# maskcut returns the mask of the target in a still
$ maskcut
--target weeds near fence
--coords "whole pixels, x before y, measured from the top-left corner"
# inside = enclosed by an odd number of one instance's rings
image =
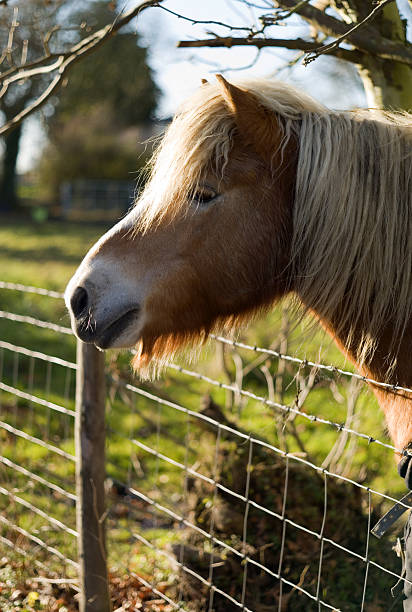
[[[394,447],[384,435],[383,418],[367,388],[367,379],[351,371],[332,348],[332,362],[319,362],[320,341],[312,338],[306,360],[298,357],[302,331],[293,330],[285,308],[272,317],[270,333],[264,323],[240,340],[214,336],[196,367],[171,362],[162,380],[140,385],[129,371],[129,354],[108,354],[106,365],[106,525],[109,568],[136,580],[135,599],[148,609],[208,611],[233,610],[303,610],[401,610],[401,561],[392,550],[400,525],[380,541],[369,534],[376,521],[404,492],[393,461]],[[77,576],[74,468],[74,393],[77,368],[72,334],[59,319],[50,323],[41,318],[40,300],[62,301],[59,293],[0,282],[1,293],[16,292],[33,296],[35,306],[24,313],[5,309],[0,312],[0,400],[0,434],[3,446],[0,461],[0,544],[17,555],[30,553],[39,575],[57,575],[72,585]],[[35,345],[24,346],[24,328],[36,329]],[[394,598],[390,590],[400,578]]]

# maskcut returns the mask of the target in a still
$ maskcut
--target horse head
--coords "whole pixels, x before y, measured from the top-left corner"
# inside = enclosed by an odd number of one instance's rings
[[[297,141],[293,134],[286,134],[280,118],[268,110],[252,92],[229,83],[219,76],[216,84],[203,86],[175,118],[152,162],[152,176],[133,209],[92,247],[68,285],[66,298],[74,330],[78,337],[103,349],[111,347],[138,347],[137,365],[142,368],[152,359],[169,355],[183,344],[204,339],[210,331],[233,325],[267,306],[291,289],[290,253],[292,230],[292,209],[297,157]]]

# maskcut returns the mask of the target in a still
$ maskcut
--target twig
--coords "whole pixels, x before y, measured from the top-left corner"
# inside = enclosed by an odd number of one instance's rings
[[[22,49],[20,64],[22,66],[24,66],[26,63],[28,51],[28,43],[29,43],[28,39],[23,40]]]
[[[4,135],[11,131],[16,127],[28,116],[40,108],[62,84],[68,72],[76,62],[81,60],[83,56],[87,55],[99,47],[116,33],[120,29],[147,8],[158,6],[162,0],[146,0],[133,9],[127,12],[112,24],[107,25],[75,45],[65,54],[60,55],[53,66],[42,67],[38,68],[38,72],[24,71],[24,78],[45,72],[51,72],[57,69],[58,73],[43,92],[35,101],[4,124],[0,129],[0,135]],[[3,85],[2,94],[6,91],[10,83],[6,81]],[[19,77],[15,76],[13,80],[18,80],[22,79],[21,72]]]
[[[282,310],[282,321],[279,336],[279,352],[283,354],[287,354],[290,329],[289,315],[285,305]],[[284,379],[286,371],[286,362],[283,360],[279,360],[276,376],[276,400],[282,404],[284,400]]]
[[[12,51],[13,47],[14,34],[19,24],[17,20],[18,16],[18,7],[15,7],[13,13],[13,19],[10,27],[7,45],[6,48],[5,53],[10,65],[14,64],[13,63]]]
[[[314,60],[322,54],[327,53],[334,49],[338,48],[340,42],[347,39],[357,30],[373,19],[379,11],[381,11],[384,7],[390,3],[394,2],[394,0],[382,0],[364,19],[355,25],[350,29],[343,35],[339,36],[336,40],[331,43],[324,45],[320,46],[317,50],[313,51],[311,55],[309,52],[303,61],[305,66]]]
[[[302,407],[308,396],[314,387],[317,381],[316,380],[318,372],[318,368],[315,366],[311,368],[307,381],[301,374],[301,370],[300,368],[296,374],[296,380],[297,390],[295,402],[295,406],[299,409]]]
[[[237,389],[241,389],[243,386],[244,370],[243,361],[239,353],[234,349],[232,353],[232,358],[235,365],[235,384]],[[240,417],[245,402],[239,392],[236,392],[234,398],[235,402],[238,412],[238,417]]]
[[[285,420],[284,416],[274,412],[277,436],[279,441],[280,448],[288,453],[289,449],[284,431],[285,427]],[[274,385],[273,378],[269,369],[268,362],[260,367],[260,369],[264,375],[266,380],[268,393],[268,397],[271,401],[275,401],[275,389]]]
[[[392,60],[412,66],[412,45],[393,41],[378,34],[374,28],[364,24],[361,30],[357,30],[352,33],[350,42],[357,49],[371,54],[382,59]],[[347,24],[310,4],[304,4],[295,12],[300,16],[316,28],[331,37],[347,36],[348,30]],[[296,7],[295,0],[277,0],[277,5],[289,9]],[[340,49],[332,49],[334,53]]]
[[[250,63],[241,66],[235,67],[218,68],[221,73],[229,72],[242,71],[250,69],[254,67],[257,63],[259,59],[261,51],[261,49],[257,49],[256,55],[255,56]]]
[[[33,577],[28,580],[30,580],[37,583],[60,584],[73,584],[77,585],[79,583],[79,579],[77,578],[48,578],[41,576],[33,576]]]
[[[274,16],[268,15],[263,15],[260,19],[264,25],[276,25],[279,21],[283,21],[287,19],[299,11],[299,10],[304,4],[308,4],[311,0],[301,0],[296,6],[289,9],[283,15],[279,15],[275,14]],[[279,12],[285,9],[277,9]]]
[[[50,54],[50,50],[49,45],[51,38],[55,32],[59,31],[61,26],[56,24],[47,32],[43,40],[43,45],[46,53],[49,58]]]
[[[225,354],[226,352],[226,348],[223,344],[221,347],[217,346],[217,354],[219,359],[220,367],[228,383],[232,385],[232,375],[228,367]],[[232,411],[233,407],[233,403],[234,395],[231,391],[226,391],[226,397],[225,406],[228,410]]]
[[[175,16],[179,19],[183,20],[188,21],[194,25],[215,25],[227,28],[231,30],[249,31],[252,33],[259,33],[256,31],[254,31],[253,27],[245,26],[233,26],[224,22],[212,20],[199,20],[185,16],[179,13],[175,12],[168,8],[162,5],[159,5],[159,8]]]

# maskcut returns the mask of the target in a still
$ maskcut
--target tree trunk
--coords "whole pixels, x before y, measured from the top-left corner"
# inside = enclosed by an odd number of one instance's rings
[[[369,102],[374,102],[374,106],[388,109],[412,111],[412,68],[404,64],[370,58],[366,60],[364,68],[359,69],[365,88]],[[396,2],[386,6],[374,21],[373,25],[377,28],[381,35],[394,41],[406,43],[406,23],[401,19]]]
[[[379,59],[370,55],[364,54],[363,64],[357,66],[361,78],[364,86],[369,107],[391,110],[399,110],[412,111],[412,67],[398,62]],[[384,7],[377,15],[370,24],[377,31],[377,37],[381,36],[394,41],[407,44],[406,31],[406,22],[401,19],[397,4],[393,2]],[[374,6],[373,0],[334,0],[333,4],[343,20],[349,23],[358,22],[365,18],[370,13]]]
[[[21,133],[21,125],[19,125],[11,132],[6,135],[4,139],[5,146],[2,166],[2,174],[0,182],[0,212],[5,212],[14,208],[17,203],[16,182],[16,165],[19,148]]]
[[[399,110],[412,111],[412,69],[408,66],[395,62],[391,63],[373,58],[368,58],[362,66],[358,66],[358,70],[364,86],[368,103],[368,107],[392,110]]]

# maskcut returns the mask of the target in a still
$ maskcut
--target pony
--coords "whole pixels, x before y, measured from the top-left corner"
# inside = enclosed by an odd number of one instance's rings
[[[137,347],[134,368],[147,375],[151,364],[162,362],[183,346],[202,343],[210,332],[234,329],[287,294],[295,295],[305,311],[311,311],[337,343],[345,355],[369,378],[411,388],[412,384],[411,346],[412,342],[412,115],[373,111],[333,112],[286,83],[260,79],[234,84],[217,74],[215,83],[204,83],[182,107],[167,130],[150,163],[151,176],[130,212],[91,248],[68,285],[65,296],[76,336],[103,349],[114,347]],[[398,469],[412,489],[412,461],[404,450],[412,446],[412,396],[407,392],[374,386],[374,391],[386,417],[387,427],[397,449]]]

